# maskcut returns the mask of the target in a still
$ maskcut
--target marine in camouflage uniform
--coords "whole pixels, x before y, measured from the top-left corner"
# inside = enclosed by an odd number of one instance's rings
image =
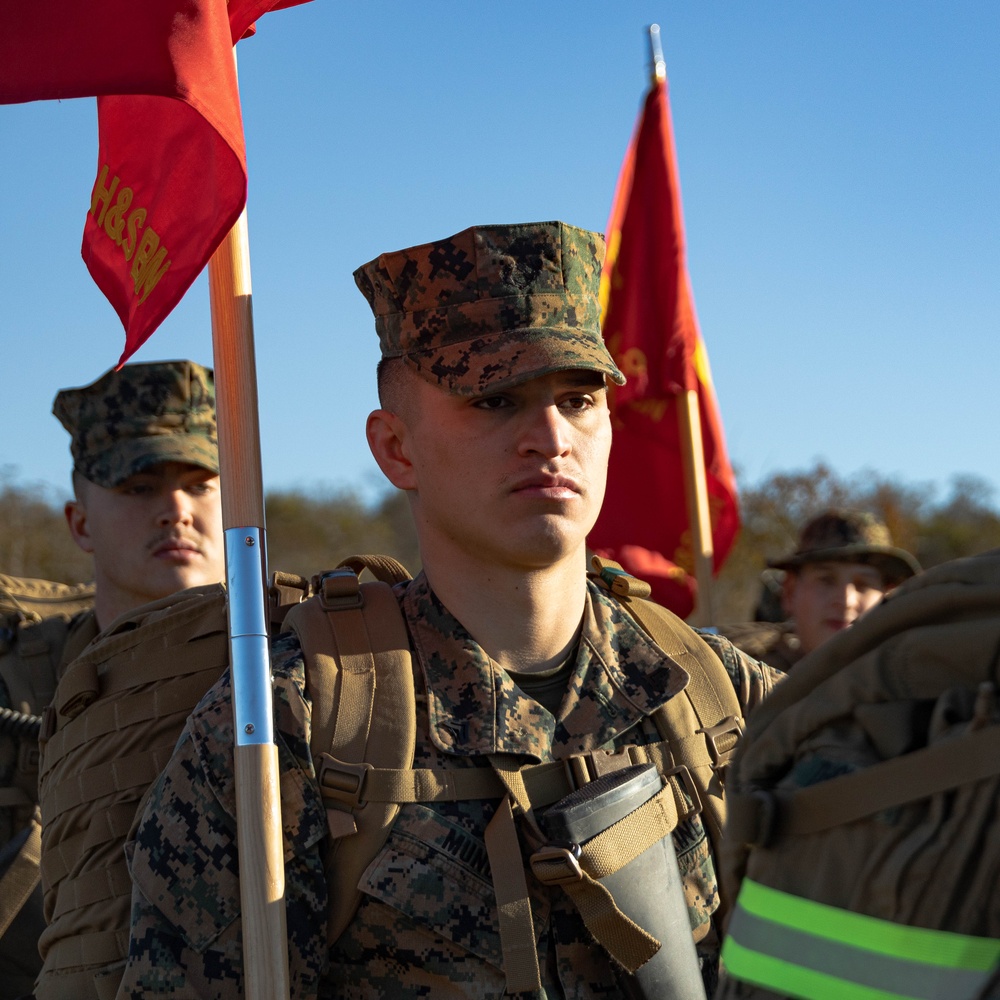
[[[477,1000],[503,996],[506,982],[485,831],[499,804],[492,800],[403,804],[387,841],[361,879],[362,901],[352,921],[332,947],[326,944],[327,881],[324,871],[328,824],[309,746],[313,722],[306,667],[297,637],[285,634],[273,646],[275,718],[280,767],[291,993],[294,998],[461,997]],[[656,646],[615,599],[584,578],[584,532],[577,531],[571,552],[582,619],[570,621],[568,649],[542,672],[502,665],[445,603],[428,578],[442,580],[438,550],[424,548],[425,572],[395,590],[409,635],[417,703],[416,768],[482,768],[500,754],[520,765],[565,758],[570,754],[662,740],[649,716],[683,686],[688,676]],[[384,256],[360,269],[355,278],[374,309],[384,357],[398,357],[460,408],[459,399],[516,415],[523,404],[517,388],[554,373],[593,372],[619,382],[623,379],[600,339],[596,293],[604,243],[598,235],[556,223],[472,229],[440,242]],[[155,785],[128,849],[134,886],[130,951],[119,998],[187,997],[234,998],[243,995],[230,677],[228,671],[192,714],[172,760]],[[542,997],[592,998],[624,996],[610,959],[594,943],[564,892],[529,881],[530,903],[538,939]],[[715,865],[698,815],[673,831],[693,932],[701,947],[706,982],[714,984],[719,934],[711,918],[719,902]],[[769,691],[775,675],[718,637],[707,636],[747,711]],[[569,410],[574,414],[583,390],[573,390]],[[473,521],[488,516],[473,503]]]
[[[918,561],[908,552],[894,545],[887,526],[869,512],[833,508],[809,520],[802,529],[796,550],[783,557],[768,561],[769,572],[782,572],[781,600],[789,622],[759,622],[719,626],[719,632],[732,640],[739,648],[786,673],[808,653],[819,647],[840,629],[848,626],[882,600],[882,596],[921,570]]]
[[[67,504],[67,521],[76,543],[93,556],[96,580],[93,609],[75,616],[59,654],[53,689],[94,639],[122,613],[181,588],[223,578],[221,511],[216,481],[219,469],[212,371],[188,360],[132,364],[106,374],[88,386],[62,390],[55,398],[53,412],[70,434],[75,498]],[[75,903],[52,887],[53,859],[69,857],[43,826],[42,835],[41,885],[18,919],[32,921],[31,943],[19,951],[30,958],[31,971],[22,992],[29,992],[38,974],[43,978],[36,988],[40,997],[71,995],[77,1000],[93,995],[66,979],[75,935],[82,930]],[[171,499],[168,492],[200,491],[210,488],[215,492],[195,501]],[[45,717],[39,749],[39,776],[46,774]],[[191,513],[191,504],[215,513],[204,520]],[[186,552],[167,552],[164,547],[174,543],[188,547]],[[48,805],[41,795],[41,816],[46,820]],[[48,925],[43,918],[43,891]]]

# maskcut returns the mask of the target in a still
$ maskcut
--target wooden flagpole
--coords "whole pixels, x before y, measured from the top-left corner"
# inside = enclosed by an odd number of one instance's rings
[[[288,1000],[289,987],[282,836],[277,747],[274,742],[265,592],[266,548],[246,210],[209,262],[209,271],[226,562],[235,735],[234,762],[236,788],[245,997],[249,1000]]]
[[[704,626],[712,624],[714,619],[712,595],[714,554],[699,407],[699,393],[695,390],[689,390],[675,398],[679,427],[685,495],[690,530],[693,562],[698,591],[696,607],[687,620],[691,625]],[[652,76],[653,87],[662,84],[666,78],[665,66],[658,24],[652,24],[649,29],[650,43],[653,67]]]

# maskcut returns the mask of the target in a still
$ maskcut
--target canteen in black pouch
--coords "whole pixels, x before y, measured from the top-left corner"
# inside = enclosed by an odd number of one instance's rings
[[[704,988],[672,838],[668,835],[616,872],[600,880],[621,911],[661,943],[656,954],[631,975],[617,969],[623,990],[631,1000],[707,1000]],[[541,828],[552,843],[584,847],[590,839],[626,817],[661,790],[663,782],[654,764],[633,765],[594,780],[559,800],[538,817]]]

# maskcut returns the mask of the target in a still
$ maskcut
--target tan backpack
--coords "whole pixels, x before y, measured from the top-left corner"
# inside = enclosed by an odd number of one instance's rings
[[[617,564],[595,558],[593,575],[622,602],[667,655],[680,663],[692,678],[687,687],[653,716],[663,742],[645,746],[629,746],[613,754],[598,751],[508,772],[498,759],[492,768],[434,769],[412,767],[416,736],[414,680],[404,619],[388,582],[359,583],[356,573],[365,562],[358,558],[349,569],[326,575],[313,598],[289,610],[284,626],[296,632],[305,655],[307,684],[313,701],[312,749],[332,836],[326,859],[331,902],[327,939],[334,942],[349,923],[362,897],[357,887],[364,872],[384,844],[402,803],[512,797],[522,815],[554,802],[587,782],[633,764],[653,762],[667,781],[663,792],[620,826],[615,844],[583,853],[573,879],[566,879],[566,857],[535,852],[532,873],[543,882],[562,885],[570,892],[590,931],[625,968],[632,970],[649,958],[659,943],[631,924],[614,904],[610,914],[595,885],[600,874],[617,871],[696,812],[700,812],[717,857],[725,816],[721,777],[742,731],[741,711],[731,678],[708,645],[671,613],[647,600],[649,586],[625,574]],[[513,820],[486,837],[491,866],[501,910],[501,936],[509,990],[538,989],[539,969],[519,966],[512,955],[534,950],[526,882]],[[409,578],[404,568],[385,563],[373,570],[386,581]],[[527,928],[504,918],[510,910],[529,913]]]
[[[718,998],[919,998],[923,1000],[968,1000],[1000,997],[1000,711],[996,698],[1000,671],[1000,550],[934,568],[907,582],[858,622],[806,658],[754,715],[730,778],[730,817],[725,875],[739,894],[722,955],[727,976]]]

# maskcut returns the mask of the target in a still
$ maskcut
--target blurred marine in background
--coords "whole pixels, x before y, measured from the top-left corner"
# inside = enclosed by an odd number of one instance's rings
[[[40,970],[39,941],[46,956],[40,995],[88,996],[89,990],[78,986],[67,970],[100,963],[105,946],[94,937],[79,937],[88,919],[98,925],[93,893],[86,894],[70,877],[74,854],[99,857],[99,839],[55,843],[48,827],[52,814],[71,806],[67,786],[81,779],[85,799],[76,805],[87,814],[100,791],[85,782],[85,739],[59,734],[69,762],[80,771],[46,798],[44,776],[53,763],[55,744],[48,740],[68,723],[81,732],[100,717],[83,710],[118,680],[92,668],[82,672],[72,670],[99,635],[138,607],[191,587],[219,583],[225,577],[213,377],[212,371],[187,360],[129,365],[107,373],[89,386],[59,391],[52,410],[71,435],[73,498],[64,505],[67,524],[76,544],[93,558],[95,584],[85,592],[94,607],[39,624],[45,629],[19,630],[0,677],[0,700],[24,714],[45,714],[5,757],[7,740],[0,741],[0,785],[19,785],[24,801],[0,811],[5,827],[4,868],[18,879],[17,913],[0,944],[0,992],[11,997],[29,993]],[[68,692],[66,678],[78,674],[92,679]],[[0,907],[14,907],[15,896],[4,883]],[[93,828],[114,822],[112,812],[100,811]],[[42,811],[37,810],[39,777],[43,778]],[[80,917],[90,904],[92,918]],[[95,878],[112,877],[102,870]]]

